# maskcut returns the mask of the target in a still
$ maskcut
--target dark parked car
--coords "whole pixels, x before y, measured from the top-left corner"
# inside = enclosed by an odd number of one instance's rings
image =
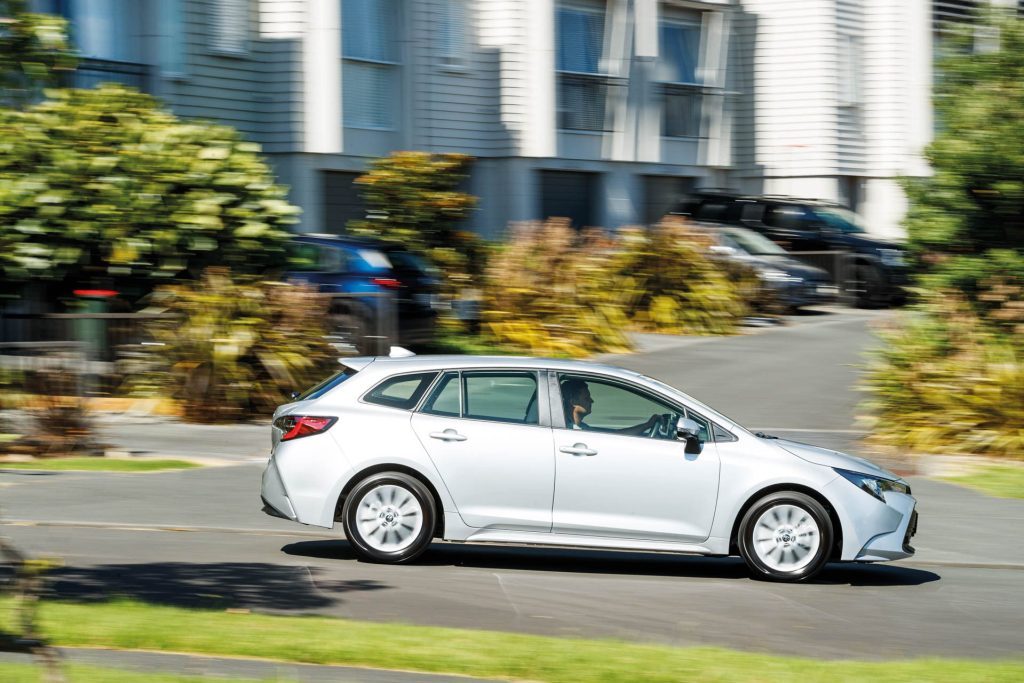
[[[675,213],[691,217],[695,220],[745,227],[764,235],[789,252],[815,252],[830,251],[847,252],[848,256],[834,262],[833,273],[844,294],[854,299],[858,305],[902,302],[909,279],[909,272],[904,246],[868,235],[856,214],[841,206],[823,201],[769,196],[750,196],[721,192],[699,192],[683,200]]]
[[[433,268],[417,256],[396,245],[324,234],[304,234],[295,237],[289,245],[290,267],[285,279],[315,284],[321,292],[337,295],[331,310],[332,333],[346,338],[361,352],[376,352],[375,341],[382,349],[395,340],[386,337],[394,334],[393,326],[397,325],[398,343],[411,345],[428,342],[433,338],[437,314],[436,310],[439,279]],[[389,301],[394,301],[394,308],[389,308]]]
[[[711,248],[717,256],[741,263],[751,268],[757,273],[763,288],[771,291],[773,296],[782,306],[794,310],[804,306],[829,303],[836,299],[837,289],[827,271],[792,258],[786,251],[761,234],[745,228],[719,224],[707,223],[698,225],[709,233],[715,240],[717,244]]]

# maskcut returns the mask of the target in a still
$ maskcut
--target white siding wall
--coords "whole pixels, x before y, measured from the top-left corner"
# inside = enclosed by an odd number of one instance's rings
[[[743,34],[753,52],[746,60],[754,72],[747,85],[753,89],[752,97],[753,117],[745,121],[753,127],[752,134],[739,139],[753,147],[741,151],[739,156],[762,166],[767,176],[834,175],[837,169],[835,18],[834,0],[748,0],[742,3],[749,29]]]

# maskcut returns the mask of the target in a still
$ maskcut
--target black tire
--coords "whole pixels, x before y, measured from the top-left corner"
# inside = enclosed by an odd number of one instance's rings
[[[857,308],[869,308],[877,304],[884,286],[882,275],[876,266],[865,263],[856,263],[849,267],[849,274],[843,284],[844,294]]]
[[[806,581],[819,573],[830,557],[835,536],[831,519],[828,513],[818,501],[805,494],[792,491],[784,491],[766,495],[753,504],[744,515],[738,529],[737,544],[741,555],[755,578],[784,582]],[[803,514],[794,514],[788,518],[778,518],[780,525],[774,529],[757,524],[765,515],[773,520],[778,519],[772,514],[792,511],[797,510]],[[813,523],[814,532],[817,536],[817,543],[813,543],[812,536],[803,533],[812,529],[811,523],[801,523],[803,516]],[[787,553],[791,553],[791,569],[786,568]],[[779,559],[773,558],[774,550],[779,550]],[[773,548],[772,552],[766,554],[765,547]],[[806,553],[797,560],[797,554],[801,552]],[[765,534],[754,539],[757,532]],[[789,536],[795,530],[801,533]],[[801,542],[801,537],[808,545]]]
[[[437,512],[434,498],[425,485],[413,476],[398,472],[382,472],[363,479],[347,494],[343,507],[342,518],[345,535],[357,556],[364,561],[393,564],[409,562],[420,556],[431,544],[436,525]],[[397,537],[406,530],[409,536],[389,549],[386,544],[391,533]],[[408,510],[416,510],[416,515],[408,514]],[[396,518],[387,517],[390,511]],[[374,514],[379,521],[373,520]],[[376,525],[374,530],[367,529]]]

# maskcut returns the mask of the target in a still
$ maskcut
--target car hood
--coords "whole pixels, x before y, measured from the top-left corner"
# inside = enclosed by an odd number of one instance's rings
[[[793,441],[779,439],[774,442],[784,450],[806,461],[823,466],[842,469],[859,473],[892,480],[899,480],[899,476],[865,459],[849,455],[833,450]]]

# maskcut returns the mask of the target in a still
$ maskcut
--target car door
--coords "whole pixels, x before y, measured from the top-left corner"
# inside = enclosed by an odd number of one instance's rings
[[[620,380],[588,375],[559,373],[551,404],[563,406],[565,421],[553,411],[556,472],[552,531],[556,533],[682,542],[701,542],[709,536],[718,496],[719,460],[706,420],[693,413],[687,415],[703,423],[706,443],[700,455],[686,454],[685,443],[675,438],[674,424],[684,410],[642,388]],[[591,395],[590,412],[575,425],[569,393],[573,381],[585,382]],[[654,415],[664,415],[659,435],[640,433],[642,425]]]
[[[548,395],[539,391],[538,373],[534,371],[497,369],[448,372],[435,384],[420,409],[412,418],[413,429],[443,479],[464,523],[470,527],[528,531],[550,532],[551,510],[555,475],[552,436],[548,416]]]

